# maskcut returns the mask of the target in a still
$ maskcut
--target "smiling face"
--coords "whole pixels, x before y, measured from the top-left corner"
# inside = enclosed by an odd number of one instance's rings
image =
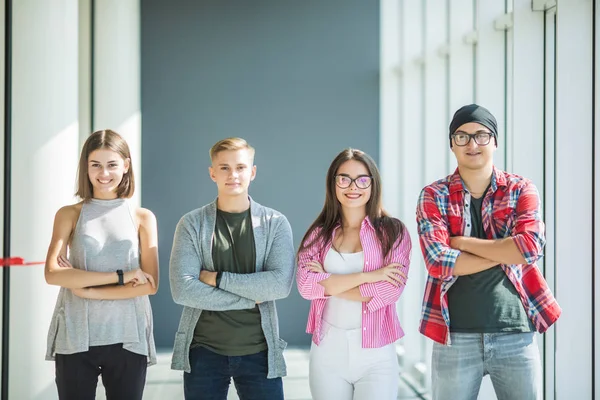
[[[112,199],[117,198],[117,190],[122,180],[124,175],[128,173],[130,166],[130,160],[122,158],[118,153],[108,149],[103,148],[94,151],[89,154],[87,167],[88,171],[88,177],[93,189],[93,197],[100,199]]]
[[[366,205],[371,197],[372,181],[370,174],[367,168],[362,162],[352,159],[341,164],[337,171],[335,179],[335,189],[336,197],[342,206],[342,210],[346,208],[362,208],[366,209]]]
[[[458,165],[461,169],[478,170],[490,167],[493,163],[493,154],[497,148],[493,137],[490,137],[491,131],[481,124],[474,122],[470,122],[460,126],[453,134],[453,146],[450,148],[456,157]],[[461,140],[469,140],[466,145],[461,146]],[[476,142],[484,143],[489,138],[488,144],[479,144]],[[478,136],[468,138],[466,135],[476,135]]]
[[[256,177],[256,166],[253,165],[253,158],[249,149],[242,149],[238,150],[223,150],[213,155],[212,164],[209,168],[210,177],[217,185],[219,197],[224,197],[247,196],[250,183]]]

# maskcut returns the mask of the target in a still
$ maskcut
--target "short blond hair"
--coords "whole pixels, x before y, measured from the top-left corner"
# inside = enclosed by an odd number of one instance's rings
[[[241,138],[237,137],[231,137],[219,141],[212,146],[209,153],[211,160],[219,153],[223,151],[235,151],[244,149],[248,150],[253,161],[255,153],[255,149],[247,143],[247,141]]]

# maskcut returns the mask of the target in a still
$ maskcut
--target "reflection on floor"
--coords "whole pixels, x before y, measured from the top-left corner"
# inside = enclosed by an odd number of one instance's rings
[[[158,356],[158,364],[148,369],[146,387],[143,400],[176,400],[183,399],[183,395],[182,372],[171,370],[170,365],[171,353],[160,353]],[[308,383],[308,351],[303,349],[288,349],[284,352],[287,364],[288,374],[283,380],[285,397],[286,400],[310,400],[311,398]],[[398,399],[422,399],[399,378],[399,395]],[[97,400],[106,400],[103,386],[99,383],[97,394]],[[232,383],[229,393],[228,400],[239,400]]]

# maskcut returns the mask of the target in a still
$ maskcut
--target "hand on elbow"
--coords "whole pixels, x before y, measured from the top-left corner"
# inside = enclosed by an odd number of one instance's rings
[[[132,283],[132,286],[135,287],[139,285],[150,284],[152,288],[156,288],[155,280],[152,275],[140,269],[133,269],[135,270],[127,271],[124,275],[124,284]]]
[[[56,263],[49,263],[46,268],[45,273],[45,277],[46,283],[51,285],[62,286],[60,282],[56,280],[57,274],[55,273],[59,270],[68,269],[73,269],[72,265],[66,257],[62,255],[58,255],[56,259]]]
[[[149,287],[147,289],[148,293],[146,294],[151,295],[155,295],[158,291],[158,286],[152,286],[148,285]]]
[[[365,275],[367,282],[365,283],[387,282],[391,284],[396,287],[398,287],[406,285],[407,275],[403,272],[398,269],[403,266],[398,263],[393,263],[386,266],[376,270],[365,273]]]

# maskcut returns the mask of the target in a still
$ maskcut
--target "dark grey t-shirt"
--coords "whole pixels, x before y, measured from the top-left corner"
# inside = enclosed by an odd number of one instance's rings
[[[218,354],[229,356],[240,356],[254,354],[267,349],[267,345],[261,325],[261,317],[259,309],[256,305],[253,309],[245,310],[215,311],[203,310],[195,329],[191,347],[202,346]],[[216,222],[212,247],[212,257],[216,271],[231,272],[240,274],[256,272],[256,251],[250,210],[240,213],[229,213],[217,209]]]
[[[450,318],[450,332],[481,333],[514,332],[528,332],[536,330],[527,316],[516,289],[499,265],[475,274],[460,276],[448,291],[448,299]],[[483,198],[476,199],[472,197],[470,211],[472,231],[470,236],[482,239],[487,239],[482,222],[482,206]]]

